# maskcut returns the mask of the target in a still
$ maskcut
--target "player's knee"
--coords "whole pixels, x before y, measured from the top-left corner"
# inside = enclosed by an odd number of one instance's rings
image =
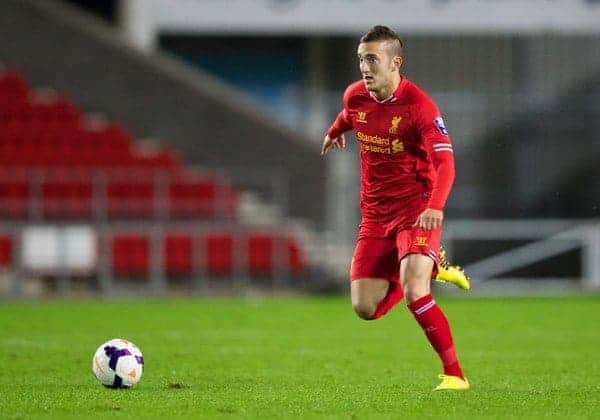
[[[352,303],[353,308],[358,317],[364,320],[373,320],[376,309],[376,306],[367,302],[358,301]]]
[[[431,293],[429,285],[430,280],[426,277],[416,275],[411,277],[407,276],[404,287],[405,298],[407,303],[411,303]]]
[[[430,294],[430,292],[426,290],[422,290],[409,289],[405,290],[405,298],[407,303],[409,304],[416,301],[421,298],[429,294]]]

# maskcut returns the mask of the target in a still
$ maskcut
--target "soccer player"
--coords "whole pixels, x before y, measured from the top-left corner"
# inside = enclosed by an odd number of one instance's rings
[[[321,154],[325,155],[331,148],[345,148],[344,132],[353,129],[360,145],[361,187],[360,199],[361,221],[350,271],[352,306],[359,317],[366,320],[379,319],[405,296],[410,310],[442,362],[443,369],[442,380],[435,390],[465,390],[471,387],[460,366],[447,318],[431,295],[431,279],[436,277],[442,228],[443,210],[454,180],[453,146],[443,120],[436,105],[426,93],[400,73],[403,60],[401,40],[393,30],[384,26],[375,26],[361,37],[357,52],[362,79],[349,85],[343,96],[343,109],[329,129],[322,145]]]

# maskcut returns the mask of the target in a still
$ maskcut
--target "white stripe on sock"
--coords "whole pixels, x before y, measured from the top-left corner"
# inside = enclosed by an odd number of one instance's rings
[[[430,302],[415,310],[414,313],[417,315],[419,315],[425,312],[431,308],[436,304],[435,300],[430,301]]]

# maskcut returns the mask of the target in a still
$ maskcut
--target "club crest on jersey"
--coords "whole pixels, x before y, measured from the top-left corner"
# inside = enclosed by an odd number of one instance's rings
[[[391,121],[391,126],[388,133],[395,134],[398,132],[398,126],[402,119],[402,117],[400,116],[394,116]]]
[[[448,131],[446,127],[442,117],[441,116],[434,119],[434,123],[439,132],[443,135],[448,136]]]
[[[357,116],[356,121],[360,123],[367,123],[366,114],[366,112],[359,111],[357,114]]]

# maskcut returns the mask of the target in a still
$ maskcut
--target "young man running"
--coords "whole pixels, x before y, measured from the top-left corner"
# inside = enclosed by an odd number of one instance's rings
[[[444,207],[454,180],[454,161],[451,141],[437,106],[427,94],[401,74],[403,44],[397,34],[388,27],[375,26],[362,37],[358,46],[358,57],[362,79],[350,85],[344,93],[343,108],[324,138],[321,154],[325,155],[331,149],[345,146],[344,132],[353,129],[360,144],[361,174],[361,222],[350,272],[352,305],[359,317],[368,320],[379,319],[405,296],[411,311],[442,362],[443,369],[442,380],[436,390],[465,390],[471,387],[460,366],[447,319],[431,295],[430,284],[437,274]],[[468,281],[461,271],[455,269],[453,283],[468,290]],[[447,269],[447,263],[442,261],[443,268]]]

